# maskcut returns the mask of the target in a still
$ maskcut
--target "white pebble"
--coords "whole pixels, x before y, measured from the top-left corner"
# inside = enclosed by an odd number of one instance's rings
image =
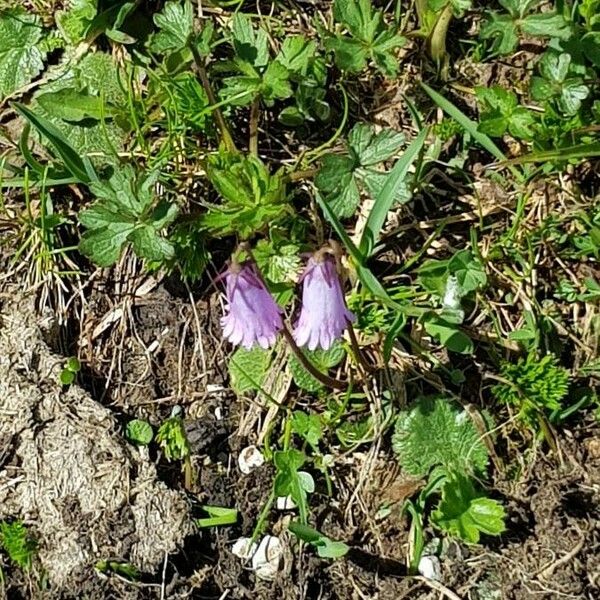
[[[251,445],[243,449],[240,453],[238,459],[239,468],[243,474],[248,474],[254,469],[263,465],[265,461],[263,454],[255,446]]]
[[[262,538],[259,544],[252,543],[251,538],[241,538],[236,541],[232,548],[232,553],[243,560],[247,560],[251,559],[251,568],[256,574],[258,578],[269,581],[275,578],[281,567],[283,552],[283,547],[279,537],[268,535]]]
[[[419,560],[418,570],[421,575],[429,579],[436,581],[440,581],[441,577],[441,567],[440,562],[437,556],[431,555],[426,555],[421,557],[420,562]]]
[[[257,577],[264,580],[270,581],[274,579],[280,569],[282,560],[283,548],[280,539],[274,536],[267,535],[261,541],[256,551],[252,557],[252,568],[256,573]]]
[[[297,506],[293,500],[291,496],[281,496],[276,498],[276,509],[282,511],[294,510]]]

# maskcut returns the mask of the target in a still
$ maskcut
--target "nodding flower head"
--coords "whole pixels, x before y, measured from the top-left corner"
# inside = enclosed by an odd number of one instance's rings
[[[277,334],[283,327],[282,316],[282,309],[277,305],[262,281],[253,262],[247,261],[240,264],[232,264],[223,276],[226,283],[226,297],[227,301],[226,314],[222,317],[221,322],[224,337],[235,345],[241,345],[247,349],[257,345],[263,348],[268,348],[274,344]]]
[[[299,346],[306,346],[310,351],[319,347],[325,350],[329,349],[335,341],[341,337],[348,324],[355,320],[355,316],[347,309],[334,258],[328,254],[317,253],[310,258],[301,279],[303,283],[302,302],[301,311],[293,333],[295,340]]]

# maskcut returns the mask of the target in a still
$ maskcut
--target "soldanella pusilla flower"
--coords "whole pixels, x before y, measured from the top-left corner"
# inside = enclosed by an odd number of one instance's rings
[[[335,341],[340,338],[350,322],[354,321],[355,317],[346,307],[345,299],[336,265],[336,259],[330,254],[324,251],[318,251],[310,258],[301,279],[303,287],[301,311],[293,332],[294,338],[299,346],[305,346],[310,350],[314,350],[319,347],[325,350],[329,349]]]
[[[277,333],[283,328],[282,310],[273,299],[259,274],[253,261],[249,260],[241,263],[234,261],[222,277],[226,283],[226,314],[222,317],[221,322],[224,337],[235,345],[241,345],[248,349],[256,345],[266,349],[275,343]]]
[[[305,270],[301,277],[302,289],[302,302],[299,316],[293,331],[293,337],[298,346],[306,346],[310,351],[319,348],[328,350],[336,340],[340,339],[348,326],[356,317],[347,309],[338,271],[337,260],[328,247],[313,254],[309,259]],[[283,328],[282,311],[270,294],[253,260],[239,262],[234,260],[222,277],[226,283],[226,314],[221,320],[224,337],[233,344],[249,349],[256,345],[266,348],[273,346],[277,335]]]

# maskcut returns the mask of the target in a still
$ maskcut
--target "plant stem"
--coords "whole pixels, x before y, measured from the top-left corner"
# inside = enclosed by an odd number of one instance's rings
[[[347,383],[331,377],[321,372],[311,363],[298,346],[286,325],[284,325],[282,332],[291,349],[298,359],[303,367],[316,379],[324,385],[335,389],[344,390],[347,388]]]
[[[377,367],[369,363],[366,359],[358,344],[358,341],[355,332],[351,323],[348,323],[348,330],[351,343],[352,350],[355,356],[359,363],[368,373],[372,373],[376,371]]]
[[[258,156],[258,128],[260,108],[259,101],[260,101],[258,95],[253,101],[251,105],[249,127],[249,153]]]
[[[194,46],[191,43],[190,46],[197,68],[200,79],[209,101],[211,105],[216,105],[217,101],[208,78],[204,61],[202,57]],[[228,151],[234,153],[238,152],[221,111],[219,108],[215,107],[214,111],[215,119],[221,135],[221,139]]]
[[[285,179],[292,182],[305,179],[309,179],[313,178],[316,174],[318,170],[316,169],[307,169],[305,170],[293,171],[285,176]]]

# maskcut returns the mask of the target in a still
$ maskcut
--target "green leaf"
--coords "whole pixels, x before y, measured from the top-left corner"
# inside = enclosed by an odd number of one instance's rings
[[[349,134],[349,155],[328,154],[323,158],[321,167],[315,178],[315,186],[326,195],[329,205],[338,218],[348,218],[354,215],[360,202],[360,191],[359,184],[371,192],[381,193],[390,180],[395,178],[394,171],[389,174],[368,168],[392,157],[404,141],[404,136],[390,129],[375,133],[372,126],[358,123]],[[392,203],[404,197],[398,192],[406,190],[399,185],[393,189],[391,199]]]
[[[208,165],[208,176],[211,182],[222,198],[222,204],[211,204],[207,213],[201,216],[201,225],[215,236],[222,236],[234,233],[245,239],[254,235],[268,224],[273,224],[290,210],[285,203],[286,197],[285,185],[280,172],[271,175],[266,166],[258,157],[251,155],[221,153],[210,157]]]
[[[151,51],[161,54],[178,51],[186,47],[193,32],[193,9],[190,0],[185,0],[183,3],[178,0],[169,0],[165,5],[161,12],[155,14],[153,18],[155,25],[161,30],[151,38],[150,47]]]
[[[317,530],[307,525],[295,521],[291,521],[288,526],[289,530],[300,539],[313,546],[317,551],[318,556],[322,558],[339,558],[345,555],[349,551],[349,547],[342,542],[334,541]]]
[[[174,254],[173,247],[170,242],[163,238],[153,223],[149,225],[137,225],[131,232],[128,237],[128,241],[131,242],[134,252],[139,256],[151,261],[165,261],[173,258]],[[172,208],[175,214],[177,213],[177,207],[172,204]]]
[[[538,63],[538,68],[543,78],[544,78],[550,82],[562,83],[567,77],[571,60],[570,54],[564,53],[559,54],[552,51],[547,51],[542,57]]]
[[[102,227],[95,230],[85,231],[81,238],[79,245],[79,250],[84,256],[88,256],[94,263],[101,267],[109,267],[116,263],[120,257],[124,245],[126,244],[128,235],[133,231],[133,225],[128,223],[116,224],[113,223],[111,227]]]
[[[336,64],[340,69],[352,72],[360,72],[367,64],[369,57],[384,75],[391,77],[397,73],[398,63],[393,51],[404,44],[406,40],[403,36],[396,34],[395,30],[386,26],[383,20],[381,11],[374,11],[370,0],[335,0],[333,11],[335,20],[344,24],[351,36],[335,35],[329,36],[325,41],[325,45],[328,50],[334,52]]]
[[[292,90],[289,81],[289,73],[285,66],[276,61],[272,61],[267,67],[263,75],[261,90],[261,94],[263,99],[268,106],[272,105],[275,99],[286,99],[292,95]]]
[[[134,581],[140,579],[140,572],[134,565],[128,562],[111,560],[110,561],[104,560],[100,560],[95,564],[95,568],[102,573],[107,574],[113,573],[127,580]]]
[[[535,122],[533,114],[527,109],[518,105],[518,101],[515,94],[499,86],[489,87],[476,87],[476,93],[481,112],[478,131],[496,137],[501,137],[508,130],[513,137],[530,140],[534,135],[532,127]]]
[[[297,410],[293,412],[291,422],[292,431],[300,436],[316,451],[318,451],[318,446],[323,434],[321,417],[317,414],[308,414],[302,411]]]
[[[221,526],[232,525],[236,523],[238,519],[238,509],[232,508],[208,505],[202,505],[201,507],[209,516],[207,517],[196,519],[196,523],[198,527],[203,528]]]
[[[44,110],[55,117],[69,121],[77,122],[89,118],[99,120],[103,118],[110,118],[118,112],[116,108],[106,103],[102,98],[84,93],[74,89],[67,88],[55,92],[44,93],[36,97],[37,101]]]
[[[261,389],[269,368],[272,357],[271,351],[263,349],[259,347],[255,347],[249,350],[242,348],[237,349],[231,357],[229,361],[229,367],[230,385],[237,395],[242,395],[247,392]]]
[[[4,521],[0,521],[0,546],[6,553],[12,562],[20,568],[28,572],[31,567],[37,547],[37,543],[32,538],[27,528],[22,521],[16,521],[10,522]]]
[[[128,17],[134,13],[137,7],[137,0],[131,0],[116,5],[101,13],[92,25],[92,30],[95,26],[103,30],[108,38],[118,43],[125,44],[133,44],[137,39],[120,30]],[[97,22],[103,18],[107,18],[105,22],[100,24]]]
[[[420,81],[421,86],[425,91],[439,107],[463,127],[467,133],[485,149],[496,158],[501,161],[506,161],[506,157],[497,145],[486,135],[478,131],[478,124],[470,119],[453,104],[426,84]],[[523,181],[523,175],[519,170],[509,167],[512,174],[519,181]]]
[[[176,112],[187,125],[197,132],[204,132],[207,128],[208,123],[210,122],[209,107],[210,103],[206,92],[193,73],[185,72],[172,77],[169,81],[173,87],[172,92],[165,93],[163,104],[167,106],[172,106]]]
[[[188,458],[191,452],[183,420],[180,416],[174,416],[165,420],[159,429],[156,435],[156,441],[161,447],[165,455],[168,460],[182,460]]]
[[[122,74],[117,63],[111,55],[103,52],[87,53],[73,69],[73,76],[79,91],[85,91],[89,94],[104,98],[107,103],[118,107],[123,105],[128,97],[122,83]],[[68,81],[65,87],[73,87]]]
[[[311,61],[316,53],[316,43],[311,40],[307,40],[303,35],[295,35],[297,36],[286,37],[283,43],[280,51],[275,60],[282,65],[289,71],[306,77]]]
[[[31,14],[19,12],[7,12],[0,15],[0,100],[22,88],[40,74],[43,69],[46,54],[39,46],[43,31],[39,18]]]
[[[260,95],[263,82],[262,77],[255,71],[253,75],[236,75],[229,77],[223,78],[223,86],[219,91],[219,96],[233,106],[244,106],[250,104],[254,98]],[[240,63],[236,61],[236,66],[241,67]],[[252,69],[254,68],[248,63],[245,64]]]
[[[269,60],[268,39],[267,34],[261,27],[254,29],[250,18],[245,14],[240,12],[236,12],[232,21],[232,32],[234,49],[238,57],[243,61],[247,62],[257,68],[261,68],[266,66]]]
[[[560,111],[567,115],[575,115],[581,106],[581,101],[589,95],[590,91],[589,87],[583,83],[583,79],[579,77],[569,77],[571,62],[571,56],[566,53],[557,53],[553,51],[547,51],[539,61],[538,66],[541,77],[532,77],[531,92],[534,99],[540,101],[547,101],[554,98]]]
[[[418,281],[424,289],[435,294],[442,299],[445,291],[448,274],[448,264],[449,260],[428,259],[422,263],[418,270]]]
[[[393,157],[405,142],[405,138],[404,134],[388,128],[376,133],[372,125],[362,123],[358,123],[353,128],[348,137],[348,144],[357,157],[358,164],[362,166],[368,166],[377,164],[387,160]]]
[[[84,40],[91,24],[96,16],[97,12],[97,0],[71,0],[68,9],[56,11],[55,16],[56,25],[62,36],[68,44],[75,45]]]
[[[356,161],[349,156],[336,154],[328,154],[323,157],[321,167],[315,177],[315,184],[319,190],[328,195],[339,191],[348,185],[353,175],[353,171],[356,166]]]
[[[492,40],[490,51],[492,55],[504,55],[509,54],[517,48],[519,42],[518,31],[515,23],[511,17],[506,15],[493,12],[488,14],[488,19],[483,25],[480,32],[480,38],[487,41]]]
[[[470,250],[463,250],[456,253],[450,260],[448,264],[448,271],[456,277],[461,290],[465,294],[474,291],[484,286],[487,282],[487,276],[483,264],[476,258],[475,258]]]
[[[150,444],[154,435],[152,427],[146,420],[135,419],[128,422],[125,431],[125,436],[130,443],[142,446],[146,446]]]
[[[282,240],[277,243],[270,243],[266,240],[259,240],[253,252],[254,256],[261,271],[268,280],[274,283],[282,283],[292,281],[299,271],[301,266],[301,259],[299,255],[300,248],[297,244]]]
[[[350,32],[357,38],[367,41],[373,41],[381,20],[381,13],[374,11],[370,0],[335,0],[333,8],[333,15],[335,20],[346,25]]]
[[[481,534],[498,535],[506,530],[504,523],[506,515],[504,508],[500,503],[476,491],[472,482],[469,478],[461,474],[456,473],[447,480],[442,489],[442,498],[437,507],[431,514],[431,519],[434,525],[450,534],[458,537],[468,543],[478,543]]]
[[[62,385],[67,386],[71,385],[75,380],[77,374],[72,371],[67,369],[63,369],[59,376],[59,380]]]
[[[278,119],[280,123],[288,127],[297,127],[301,125],[305,122],[305,117],[301,110],[296,106],[290,106],[284,108],[279,114]]]
[[[308,514],[307,494],[314,492],[314,483],[311,476],[307,473],[299,470],[307,460],[304,452],[294,449],[283,451],[276,451],[273,456],[273,461],[277,471],[274,483],[274,492],[276,496],[290,496],[298,507],[300,519],[302,523],[306,523]]]
[[[31,108],[41,117],[53,124],[60,133],[61,137],[82,157],[91,154],[111,156],[122,148],[125,131],[130,127],[126,109],[126,94],[121,84],[119,67],[109,54],[99,52],[86,54],[79,63],[65,70],[62,76],[42,86],[36,93]],[[86,110],[93,112],[93,117],[76,121],[64,120],[73,115],[72,104],[82,98],[86,104]],[[40,103],[39,98],[62,92],[69,89],[71,106],[62,106],[59,95],[56,101]],[[102,113],[100,106],[103,101],[105,121],[99,120]],[[98,156],[93,160],[99,164],[103,160]],[[76,98],[77,93],[81,94],[81,98]],[[45,99],[52,100],[52,95]]]
[[[390,29],[385,31],[380,32],[374,41],[372,49],[372,57],[375,64],[386,77],[392,78],[396,76],[399,64],[394,52],[398,48],[402,47],[406,42],[406,38]]]
[[[505,14],[492,11],[488,13],[487,18],[481,29],[480,36],[482,40],[492,40],[491,51],[493,55],[498,54],[502,55],[509,54],[517,48],[520,34],[539,37],[551,37],[566,40],[572,35],[570,26],[563,16],[553,12],[537,13],[526,16],[538,2],[527,0],[499,0],[501,4],[508,10],[509,14]]]
[[[326,40],[326,48],[330,51],[334,52],[336,65],[343,71],[347,71],[353,73],[361,72],[367,65],[368,51],[360,41],[352,39],[340,37],[334,37]]]
[[[327,350],[318,349],[313,351],[307,350],[303,351],[310,362],[321,372],[326,373],[330,369],[339,364],[345,356],[346,352],[342,344],[336,342]],[[304,369],[301,364],[295,356],[291,355],[289,362],[290,368],[295,384],[300,388],[310,392],[315,392],[322,389],[323,385]]]
[[[552,12],[527,15],[527,17],[520,22],[521,29],[524,34],[532,36],[556,38],[566,40],[570,38],[572,34],[571,28],[563,16]]]
[[[461,410],[448,399],[441,396],[419,398],[409,410],[402,411],[398,416],[392,441],[394,451],[399,462],[406,472],[417,477],[427,476],[433,468],[442,467],[446,473],[457,471],[483,477],[488,461],[487,449],[481,440],[478,432],[466,411]]]
[[[502,361],[500,375],[504,381],[494,386],[491,390],[497,399],[518,409],[520,418],[531,426],[536,427],[538,414],[561,410],[564,402],[568,395],[570,375],[568,371],[559,365],[557,359],[553,355],[548,354],[539,359],[535,353],[530,353],[526,358],[520,357],[516,363]]]
[[[79,360],[75,357],[70,357],[67,361],[66,368],[71,371],[75,373],[78,373],[81,369],[81,364]]]
[[[582,0],[578,5],[578,12],[585,22],[585,28],[590,31],[600,26],[600,0]]]
[[[83,183],[88,183],[97,179],[97,176],[87,157],[82,158],[76,150],[64,137],[61,132],[54,124],[37,114],[25,105],[16,102],[11,104],[21,115],[27,119],[40,134],[48,140],[71,174]]]
[[[382,231],[387,215],[395,200],[398,186],[404,181],[410,167],[416,158],[422,147],[427,136],[428,130],[424,128],[411,143],[403,155],[394,166],[387,179],[380,193],[376,198],[368,217],[359,247],[361,253],[366,256],[370,255]]]
[[[83,235],[79,248],[81,252],[100,266],[109,266],[118,260],[123,247],[127,242],[131,242],[136,253],[142,258],[152,261],[168,260],[173,254],[173,249],[170,243],[162,236],[161,231],[175,219],[178,211],[177,206],[155,201],[154,188],[158,172],[138,176],[129,164],[115,170],[108,182],[98,182],[90,185],[91,192],[98,198],[89,208],[80,213],[79,220],[88,230]]]
[[[357,183],[352,170],[348,170],[348,165],[352,162],[346,157],[329,154],[324,157],[321,168],[315,179],[316,186],[327,194],[329,188],[329,204],[334,213],[340,218],[348,218],[354,215],[360,202],[360,194]]]
[[[474,346],[470,337],[458,328],[457,324],[445,318],[445,315],[439,315],[433,312],[427,312],[422,316],[421,320],[427,333],[439,341],[445,347],[454,352],[464,354],[471,354],[474,350]]]

